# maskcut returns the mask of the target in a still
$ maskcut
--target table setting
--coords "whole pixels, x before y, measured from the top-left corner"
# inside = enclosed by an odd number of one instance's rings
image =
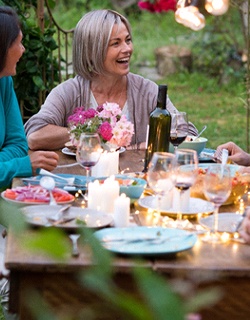
[[[205,194],[204,180],[209,167],[215,165],[213,149],[210,158],[207,163],[200,162],[202,153],[208,153],[206,147],[207,139],[201,136],[207,127],[204,126],[197,137],[188,136],[188,126],[178,126],[178,118],[171,127],[170,153],[155,152],[150,162],[148,172],[142,172],[145,151],[133,149],[127,151],[118,140],[115,145],[109,142],[102,134],[94,132],[83,132],[86,128],[86,123],[79,123],[79,111],[81,116],[85,116],[85,111],[78,110],[70,121],[70,129],[71,141],[60,152],[60,162],[57,169],[52,173],[41,169],[37,176],[21,179],[26,188],[47,188],[47,197],[45,203],[24,200],[24,204],[28,205],[24,212],[28,223],[33,227],[49,227],[54,226],[67,230],[72,230],[76,232],[79,227],[101,228],[111,230],[119,228],[142,227],[180,230],[194,234],[209,234],[215,226],[211,224],[214,215],[215,203],[212,198]],[[234,165],[229,165],[230,177],[234,179],[234,185],[220,205],[230,204],[246,193],[248,182],[241,183],[238,173],[241,167]],[[64,219],[58,222],[49,220],[54,214],[57,205],[65,204],[58,201],[52,202],[55,190],[59,190],[69,196],[73,205],[66,213]],[[41,183],[45,177],[53,179],[54,183],[52,190]],[[97,114],[90,112],[89,120],[95,121]],[[181,113],[181,123],[188,123],[185,119],[185,113]],[[128,143],[132,136],[132,129],[126,139]],[[94,218],[90,223],[86,218],[89,214]],[[65,148],[71,150],[72,154],[65,152]],[[8,191],[3,197],[8,201]],[[233,219],[233,223],[237,223],[239,219]],[[225,163],[217,165],[224,168]],[[98,118],[102,112],[108,110],[103,110],[98,114]],[[171,153],[171,146],[175,150]],[[137,164],[136,171],[133,164]],[[34,209],[37,204],[40,208]],[[49,205],[48,211],[44,208]],[[102,122],[98,123],[99,129]],[[227,216],[228,221],[232,216]],[[239,216],[244,212],[240,211]]]

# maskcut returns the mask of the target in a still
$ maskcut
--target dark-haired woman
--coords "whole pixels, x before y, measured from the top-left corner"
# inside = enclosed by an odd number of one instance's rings
[[[29,176],[35,173],[37,168],[43,168],[48,170],[52,170],[57,166],[58,156],[55,152],[41,151],[37,151],[28,156],[28,147],[22,120],[16,96],[14,91],[12,78],[16,73],[16,65],[26,49],[22,44],[22,33],[20,23],[16,13],[12,8],[4,6],[0,6],[0,92],[0,178],[0,188],[5,188],[9,186],[14,176]]]

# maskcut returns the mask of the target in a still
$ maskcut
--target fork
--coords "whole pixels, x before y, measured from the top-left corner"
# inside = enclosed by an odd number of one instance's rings
[[[193,233],[189,233],[191,234],[176,236],[160,237],[154,236],[156,237],[135,238],[127,239],[122,238],[106,239],[101,240],[101,242],[106,243],[119,242],[127,244],[134,244],[142,242],[146,242],[148,244],[161,244],[167,241],[175,241],[179,239],[183,240],[181,241],[185,241],[187,240],[193,236]]]

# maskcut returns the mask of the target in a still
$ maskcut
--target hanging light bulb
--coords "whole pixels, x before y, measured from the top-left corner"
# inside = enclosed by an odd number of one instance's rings
[[[207,12],[213,15],[222,15],[228,10],[229,6],[229,0],[206,0],[205,4],[205,8]]]
[[[195,0],[193,0],[189,1],[191,5],[186,5],[187,1],[183,0],[177,2],[177,9],[175,12],[175,18],[177,22],[184,25],[185,26],[190,28],[195,31],[201,30],[205,25],[205,17],[200,13],[198,8],[197,6],[199,1]]]

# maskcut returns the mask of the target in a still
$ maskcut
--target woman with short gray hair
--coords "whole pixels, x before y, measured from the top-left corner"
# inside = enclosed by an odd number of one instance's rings
[[[152,81],[130,72],[130,60],[133,53],[133,47],[131,29],[129,22],[123,15],[111,10],[94,10],[84,15],[78,23],[75,29],[73,47],[73,65],[76,76],[60,84],[50,92],[39,112],[28,120],[25,125],[26,132],[30,149],[35,150],[43,148],[50,150],[61,149],[69,139],[69,134],[67,126],[67,120],[76,107],[95,108],[107,102],[117,103],[122,111],[134,125],[134,134],[131,142],[139,147],[144,146],[149,118],[150,114],[157,104],[158,85]],[[167,96],[167,109],[172,113],[178,111]],[[197,130],[193,124],[189,122],[189,134],[197,135]]]

